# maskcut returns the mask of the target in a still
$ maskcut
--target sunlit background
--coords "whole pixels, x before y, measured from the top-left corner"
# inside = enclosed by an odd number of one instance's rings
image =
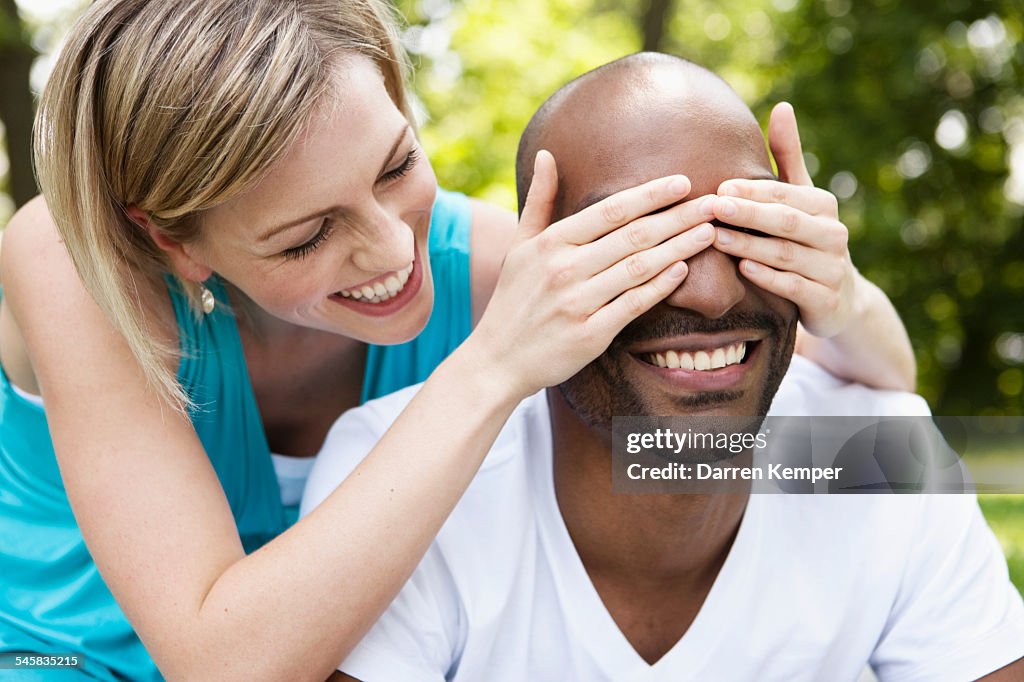
[[[685,0],[397,0],[408,23],[404,40],[413,58],[424,145],[443,185],[514,208],[514,156],[518,137],[532,111],[558,86],[589,68],[640,49],[659,49],[699,61],[725,77],[765,123],[771,105],[783,98],[795,104],[809,164],[815,182],[838,196],[857,266],[890,295],[907,324],[920,368],[920,390],[937,414],[1024,415],[1024,65],[1022,5],[1019,0],[912,0],[774,0],[770,2]],[[0,0],[0,118],[9,130],[24,130],[32,108],[23,73],[31,63],[31,91],[37,93],[46,79],[52,54],[77,12],[88,3],[77,0],[17,0]],[[1024,583],[1024,502],[1008,496],[984,499],[985,510],[1007,550],[1018,586]],[[33,191],[24,156],[27,132],[9,139],[10,157],[0,156],[0,226]]]

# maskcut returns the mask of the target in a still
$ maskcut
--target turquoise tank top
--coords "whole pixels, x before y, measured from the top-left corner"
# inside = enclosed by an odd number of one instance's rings
[[[17,680],[103,679],[158,680],[162,678],[98,573],[77,527],[62,484],[43,408],[16,393],[4,372],[0,371],[0,667],[6,663],[4,651],[79,655],[80,670],[21,670],[10,674]],[[194,319],[181,292],[169,287],[178,323],[183,355],[177,376],[196,406],[189,414],[226,494],[246,551],[250,553],[283,531],[294,518],[294,510],[284,509],[262,424],[248,376],[236,321],[223,304],[201,320]],[[432,212],[429,248],[435,293],[435,305],[425,330],[414,340],[401,345],[369,348],[363,395],[364,401],[421,381],[471,332],[469,265],[471,207],[465,196],[440,190]],[[223,285],[214,278],[207,285],[219,301],[227,302]],[[0,668],[0,679],[9,673]]]

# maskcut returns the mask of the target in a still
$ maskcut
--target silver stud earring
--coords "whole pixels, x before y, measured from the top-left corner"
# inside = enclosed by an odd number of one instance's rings
[[[201,303],[204,314],[209,314],[214,310],[216,302],[214,296],[210,290],[203,285],[200,285],[200,293]]]

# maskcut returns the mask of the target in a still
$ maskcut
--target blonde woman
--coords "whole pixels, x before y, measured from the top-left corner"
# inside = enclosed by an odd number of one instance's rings
[[[37,127],[37,163],[47,204],[37,201],[15,216],[4,239],[0,402],[0,650],[77,655],[81,674],[103,679],[323,679],[355,644],[405,581],[472,476],[498,430],[519,400],[572,374],[599,354],[621,328],[681,284],[687,259],[712,244],[708,201],[685,201],[690,182],[666,177],[611,197],[570,219],[547,226],[556,184],[554,160],[540,154],[534,188],[518,228],[506,212],[439,190],[408,115],[395,30],[383,0],[98,0],[76,24],[42,98]],[[902,328],[886,299],[848,265],[844,239],[841,249],[822,249],[777,275],[781,283],[814,265],[842,274],[819,300],[798,301],[804,317],[840,334],[828,341],[808,341],[813,354],[864,378],[913,375]],[[425,387],[364,463],[316,512],[291,525],[305,466],[342,410],[430,375]],[[777,147],[783,169],[799,167],[795,120],[783,117]],[[882,328],[901,342],[850,353]]]

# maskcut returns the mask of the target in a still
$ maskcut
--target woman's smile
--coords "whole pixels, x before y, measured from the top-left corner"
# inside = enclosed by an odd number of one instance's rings
[[[405,308],[407,304],[414,300],[421,288],[423,280],[422,269],[415,259],[403,270],[383,275],[351,288],[342,290],[330,296],[330,300],[365,315],[386,317]]]
[[[408,280],[414,265],[414,260],[407,267],[395,272],[380,276],[349,289],[343,289],[337,293],[342,296],[371,303],[379,303],[395,296],[403,289]]]

